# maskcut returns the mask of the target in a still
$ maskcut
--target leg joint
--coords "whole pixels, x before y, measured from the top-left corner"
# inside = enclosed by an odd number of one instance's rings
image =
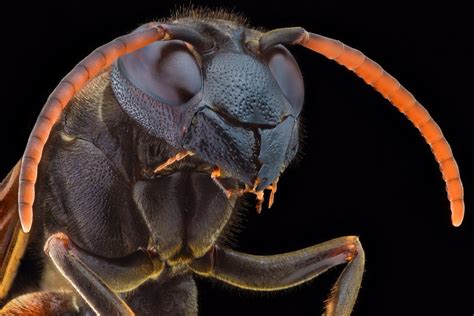
[[[190,264],[190,268],[196,273],[205,276],[209,276],[213,274],[214,270],[214,266],[216,259],[217,253],[219,249],[217,245],[214,245],[203,257],[196,259]]]
[[[345,258],[347,262],[351,262],[358,254],[363,252],[363,249],[359,239],[358,236],[350,236],[346,237],[347,240],[345,244],[345,248],[344,252],[346,256],[346,258]]]

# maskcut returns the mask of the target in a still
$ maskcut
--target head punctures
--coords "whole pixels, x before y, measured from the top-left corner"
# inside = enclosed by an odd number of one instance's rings
[[[38,168],[44,147],[48,139],[53,126],[58,120],[63,110],[74,96],[92,79],[113,63],[116,59],[125,54],[132,52],[145,46],[155,41],[164,39],[167,34],[165,25],[161,25],[157,23],[150,23],[129,34],[119,37],[108,43],[98,48],[73,68],[61,81],[49,97],[41,112],[29,137],[25,151],[23,155],[19,179],[19,192],[18,197],[19,215],[23,231],[27,234],[31,229],[33,217],[33,209],[35,186]]]
[[[333,60],[349,69],[380,93],[404,114],[417,128],[430,146],[435,158],[439,164],[443,178],[446,183],[446,188],[451,207],[452,217],[452,224],[457,227],[461,225],[464,214],[463,188],[458,167],[452,153],[449,145],[439,127],[426,110],[414,97],[411,93],[402,86],[399,82],[376,63],[357,50],[347,46],[339,41],[305,31],[300,33],[299,38],[294,42]],[[302,30],[293,28],[293,32]],[[285,29],[280,29],[283,34]]]

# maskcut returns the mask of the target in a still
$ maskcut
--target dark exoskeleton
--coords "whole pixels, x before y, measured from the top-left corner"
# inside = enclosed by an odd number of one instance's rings
[[[17,297],[2,307],[1,314],[55,315],[64,313],[114,315],[185,315],[197,313],[197,292],[192,274],[213,278],[237,287],[258,291],[273,291],[298,285],[314,278],[333,266],[347,263],[326,304],[326,315],[348,315],[352,311],[361,283],[364,266],[364,252],[357,236],[342,237],[298,251],[270,256],[256,256],[235,251],[220,243],[244,194],[255,194],[257,201],[257,211],[261,211],[265,189],[271,190],[269,206],[273,201],[279,177],[298,152],[299,122],[304,93],[301,73],[293,57],[283,45],[299,44],[322,54],[349,68],[389,99],[415,124],[431,146],[443,173],[452,207],[454,225],[460,225],[463,213],[462,188],[457,167],[448,145],[437,125],[413,96],[379,66],[359,52],[333,40],[294,27],[263,32],[249,28],[237,18],[222,14],[206,13],[150,23],[96,50],[71,72],[51,95],[33,130],[25,155],[0,186],[1,249],[0,294],[3,298]],[[25,294],[13,280],[26,247],[45,249],[39,291]]]

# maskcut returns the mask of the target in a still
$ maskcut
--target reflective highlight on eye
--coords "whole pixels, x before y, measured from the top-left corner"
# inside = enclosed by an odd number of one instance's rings
[[[165,42],[156,42],[132,53],[124,56],[119,59],[118,64],[120,69],[127,78],[138,88],[152,97],[157,99],[164,103],[171,105],[180,105],[186,103],[202,89],[202,80],[201,71],[199,66],[193,55],[182,41],[173,40]]]
[[[283,94],[293,107],[296,114],[300,113],[304,100],[304,85],[301,72],[295,60],[289,51],[283,45],[277,45],[265,51],[264,58],[277,82]]]

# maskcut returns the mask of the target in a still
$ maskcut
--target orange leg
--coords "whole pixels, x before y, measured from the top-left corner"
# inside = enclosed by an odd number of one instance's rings
[[[79,312],[73,303],[73,297],[71,293],[51,292],[35,292],[22,295],[8,302],[0,311],[0,315],[15,315],[38,316],[69,315],[74,315]]]

